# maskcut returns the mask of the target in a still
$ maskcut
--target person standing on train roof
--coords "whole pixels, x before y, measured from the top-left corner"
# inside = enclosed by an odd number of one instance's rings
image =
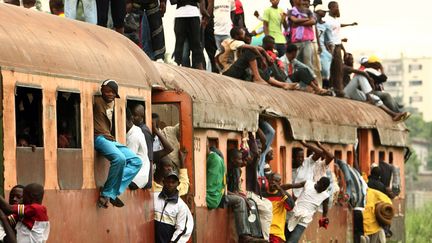
[[[126,188],[139,171],[142,165],[141,159],[126,146],[117,142],[114,136],[114,130],[115,114],[114,112],[115,98],[121,98],[118,94],[118,85],[116,80],[108,79],[102,82],[101,91],[102,95],[94,98],[93,113],[94,111],[94,142],[95,150],[110,161],[110,166],[107,179],[100,193],[97,203],[99,207],[107,208],[109,202],[116,207],[123,207],[124,203],[117,197],[124,192]]]
[[[280,0],[270,0],[272,6],[266,9],[265,10],[263,16],[264,32],[266,36],[272,36],[274,39],[278,57],[282,57],[284,55],[286,48],[286,41],[285,37],[282,32],[282,27],[287,29],[288,25],[286,17],[286,13],[282,9],[278,7]]]
[[[163,187],[163,178],[169,174],[173,171],[178,171],[172,160],[167,156],[165,156],[160,159],[155,160],[156,166],[156,170],[154,176],[153,185],[152,185],[154,192],[158,192],[162,191]],[[187,155],[187,151],[185,148],[181,148],[179,152],[180,161],[180,165],[178,170],[179,184],[177,188],[179,192],[179,196],[183,196],[187,194],[189,189],[189,181],[187,169],[185,166],[185,160]]]
[[[44,193],[44,189],[42,185],[36,183],[32,183],[24,187],[23,194],[23,203],[21,204],[10,205],[4,198],[0,196],[0,208],[5,214],[9,215],[8,218],[10,225],[16,229],[17,235],[17,243],[42,243],[47,241],[50,233],[50,225],[46,207],[42,205]]]
[[[142,163],[142,167],[132,181],[131,184],[134,183],[136,187],[140,188],[144,188],[144,186],[148,183],[150,167],[150,161],[149,161],[147,148],[148,148],[144,134],[139,127],[133,124],[133,117],[132,113],[128,107],[126,110],[126,129],[127,133],[126,135],[127,147],[133,152],[141,159]]]
[[[305,159],[304,156],[304,152],[303,148],[294,148],[293,155],[293,166],[292,173],[293,183],[298,183],[309,180],[316,182],[322,177],[325,177],[328,166],[334,158],[334,155],[331,153],[319,143],[317,143],[318,147],[308,144],[304,141],[301,141],[301,144],[309,150],[313,152],[310,156]],[[293,189],[293,194],[296,199],[300,196],[302,189]],[[324,160],[320,159],[324,157]]]
[[[179,183],[179,176],[175,171],[171,171],[163,179],[163,190],[154,194],[154,208],[155,230],[155,243],[168,243],[173,242],[182,243],[186,243],[189,239],[193,231],[194,225],[193,217],[187,205],[180,197],[178,189]]]
[[[311,181],[313,180],[309,180],[299,183],[304,186],[300,195],[297,199],[293,210],[293,214],[288,221],[287,230],[285,233],[286,241],[288,243],[298,243],[304,231],[308,225],[313,219],[314,213],[320,208],[321,204],[323,208],[322,216],[319,220],[319,227],[324,227],[326,230],[329,224],[329,219],[327,219],[329,194],[327,190],[330,184],[330,179],[326,177],[322,177],[316,182]]]
[[[343,84],[343,69],[342,50],[345,54],[345,50],[343,46],[342,42],[347,40],[341,38],[340,29],[344,27],[351,26],[355,26],[357,25],[356,21],[350,24],[341,24],[339,19],[340,15],[338,3],[336,1],[332,1],[328,3],[329,15],[325,19],[326,22],[330,27],[332,31],[332,36],[333,38],[330,52],[333,54],[330,70],[330,85],[335,89],[336,96],[340,97],[344,97]]]
[[[150,168],[148,178],[148,183],[142,188],[147,189],[148,189],[152,187],[153,173],[153,136],[151,131],[145,123],[144,121],[145,117],[145,109],[143,105],[139,104],[136,105],[132,107],[133,123],[140,128],[145,137],[147,148],[147,155],[149,159],[150,163]],[[133,180],[129,186],[130,190],[138,189],[138,187]]]

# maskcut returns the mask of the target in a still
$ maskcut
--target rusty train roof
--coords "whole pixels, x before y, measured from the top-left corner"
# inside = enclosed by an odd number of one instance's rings
[[[117,80],[120,84],[144,87],[149,87],[150,83],[156,84],[160,83],[160,77],[153,64],[140,48],[123,36],[111,30],[94,25],[22,8],[7,4],[0,4],[0,68],[38,74],[63,76],[93,81],[100,81],[108,78]]]
[[[288,91],[278,88],[238,80],[212,73],[170,65],[157,63],[156,66],[159,70],[163,82],[168,89],[180,88],[190,95],[193,101],[193,123],[196,128],[211,128],[241,131],[245,129],[255,131],[258,126],[258,118],[260,114],[265,114],[285,118],[289,121],[294,139],[299,140],[303,139],[317,141],[324,141],[332,143],[352,144],[356,142],[358,128],[377,129],[381,145],[398,146],[405,146],[408,132],[403,123],[396,123],[383,111],[379,108],[365,103],[342,98],[324,97],[300,91]]]

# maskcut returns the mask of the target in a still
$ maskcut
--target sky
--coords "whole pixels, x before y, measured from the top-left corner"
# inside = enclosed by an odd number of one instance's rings
[[[358,54],[368,55],[372,53],[383,58],[398,58],[402,54],[408,57],[415,57],[432,56],[432,46],[431,15],[431,11],[432,1],[428,0],[413,0],[409,1],[395,0],[338,0],[341,15],[340,19],[342,23],[348,23],[357,22],[359,26],[343,28],[341,32],[344,37],[348,38],[348,43],[345,45],[347,50],[353,53]],[[262,14],[265,8],[270,6],[270,0],[242,0],[245,12],[246,23],[249,29],[253,29],[258,22],[253,15],[253,11],[257,10]],[[175,40],[173,28],[173,19],[175,7],[167,4],[168,11],[164,19],[164,25],[167,42],[167,51],[172,52]],[[279,6],[285,10],[289,5],[289,0],[281,0]],[[323,0],[324,6],[327,6],[329,1]]]

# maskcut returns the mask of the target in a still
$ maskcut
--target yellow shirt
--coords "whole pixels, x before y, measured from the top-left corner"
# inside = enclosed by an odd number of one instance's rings
[[[391,200],[388,196],[381,192],[380,191],[369,188],[367,190],[366,201],[366,205],[363,214],[364,234],[369,235],[377,233],[381,228],[378,223],[375,216],[375,206],[378,202],[382,202],[392,204]]]
[[[179,196],[183,196],[187,194],[189,187],[189,181],[187,171],[188,170],[184,168],[179,170],[179,181],[180,183],[178,187],[177,188],[179,192]],[[163,185],[161,185],[157,183],[153,180],[152,186],[154,192],[158,192],[162,191]]]
[[[272,210],[273,218],[272,216],[272,221],[270,229],[270,234],[278,237],[285,241],[285,236],[284,231],[286,220],[286,213],[285,202],[282,197],[277,194],[273,195],[269,193],[266,198],[271,201],[273,207]]]

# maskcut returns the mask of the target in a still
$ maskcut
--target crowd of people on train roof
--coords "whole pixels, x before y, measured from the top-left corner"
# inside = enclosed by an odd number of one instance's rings
[[[369,103],[378,106],[391,116],[394,121],[405,121],[409,116],[384,88],[383,84],[387,79],[380,59],[374,55],[359,58],[360,67],[354,69],[354,58],[342,45],[348,40],[342,36],[340,30],[344,27],[357,25],[358,23],[342,24],[339,19],[339,7],[336,1],[329,2],[326,8],[321,1],[290,0],[291,8],[285,10],[278,7],[280,0],[271,0],[268,8],[261,14],[255,10],[254,17],[262,23],[252,31],[245,26],[245,14],[241,0],[170,0],[171,5],[176,8],[174,24],[175,46],[173,53],[174,63],[181,66],[205,69],[207,59],[210,71],[232,77],[261,84],[274,86],[287,90],[300,90],[321,95],[328,95],[348,98]],[[167,0],[87,0],[83,3],[84,21],[106,27],[109,26],[126,36],[142,48],[145,53],[154,61],[164,61],[166,52],[163,19],[167,6]],[[74,19],[77,18],[77,0],[58,0],[50,0],[50,9],[52,14]],[[36,0],[23,0],[23,7],[35,9]],[[19,0],[3,0],[7,3],[20,5]],[[203,55],[206,51],[208,59]]]

